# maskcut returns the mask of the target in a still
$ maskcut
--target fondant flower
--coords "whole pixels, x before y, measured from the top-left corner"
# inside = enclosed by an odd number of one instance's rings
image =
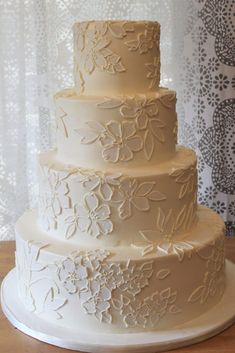
[[[74,294],[75,293],[79,290],[84,290],[87,286],[88,281],[87,280],[88,275],[86,267],[85,267],[78,263],[73,259],[69,258],[66,258],[62,263],[61,267],[59,269],[58,275],[60,280],[63,282],[65,288],[70,294]]]
[[[156,102],[155,102],[151,99],[147,99],[145,95],[140,95],[142,96],[131,99],[127,99],[123,105],[120,109],[121,115],[125,118],[135,118],[137,127],[141,130],[146,128],[148,124],[150,118],[157,115],[158,113],[158,107]]]
[[[147,318],[149,315],[149,307],[138,299],[134,299],[129,306],[125,308],[124,313],[124,321],[126,326],[129,327],[139,327],[143,328],[145,327],[147,322]]]
[[[96,190],[99,192],[99,196],[105,201],[109,201],[112,199],[115,192],[116,187],[119,185],[120,181],[119,179],[121,175],[122,174],[118,172],[114,173],[104,173],[100,172],[98,173],[94,173],[91,175],[79,175],[77,178],[78,182],[82,182],[83,186],[88,190],[91,191]]]
[[[111,298],[111,292],[108,288],[104,287],[101,288],[98,284],[97,286],[97,290],[95,291],[90,291],[87,293],[83,293],[88,296],[90,297],[87,300],[83,302],[83,306],[89,314],[97,314],[102,313],[102,312],[107,310],[110,306],[109,301]]]
[[[125,43],[130,51],[135,51],[139,50],[140,55],[141,54],[145,54],[146,53],[153,48],[154,44],[158,45],[159,39],[159,30],[155,30],[157,28],[148,26],[144,31],[138,34],[137,39],[129,40],[131,41],[126,41]]]
[[[129,218],[132,214],[132,208],[133,206],[137,209],[141,211],[146,211],[150,209],[150,205],[149,201],[160,201],[166,198],[163,194],[158,191],[153,189],[155,182],[146,182],[138,184],[137,180],[128,178],[121,181],[120,186],[121,200],[122,202],[119,207],[119,214],[120,218],[125,219]]]
[[[77,207],[78,219],[78,227],[82,230],[80,231],[86,232],[90,235],[94,237],[98,237],[101,235],[106,235],[112,232],[113,228],[113,224],[109,218],[110,214],[110,210],[109,206],[105,204],[99,205],[99,201],[97,197],[94,193],[90,193],[85,196],[83,205]]]
[[[104,70],[106,68],[107,64],[107,59],[106,59],[111,53],[109,49],[107,49],[107,47],[110,43],[105,37],[97,38],[96,39],[95,36],[89,41],[87,41],[84,53],[85,58],[84,59],[84,67],[86,71],[90,74],[94,71],[96,67],[100,69],[100,70]]]
[[[133,157],[133,152],[139,152],[143,147],[143,142],[140,136],[136,134],[135,123],[133,122],[125,122],[121,123],[116,121],[111,121],[106,124],[106,132],[101,136],[100,140],[103,146],[103,150],[102,153],[103,157],[106,161],[115,163],[118,161],[130,161]]]
[[[119,263],[110,263],[112,264],[107,263],[103,263],[101,267],[101,275],[100,280],[105,286],[111,290],[115,289],[120,286],[123,282],[123,279],[121,267]]]
[[[156,326],[161,318],[166,315],[167,312],[172,314],[180,312],[181,310],[174,304],[177,298],[177,291],[171,291],[173,290],[169,287],[161,291],[153,293],[150,297],[146,297],[144,301],[145,305],[149,308],[149,316],[150,326],[154,327],[155,326]]]
[[[152,262],[147,262],[138,267],[133,264],[130,264],[128,268],[124,268],[122,272],[123,279],[123,283],[119,284],[119,288],[122,292],[126,292],[131,296],[135,296],[141,292],[141,289],[147,286],[149,282],[148,280],[152,275],[153,271],[152,266]]]

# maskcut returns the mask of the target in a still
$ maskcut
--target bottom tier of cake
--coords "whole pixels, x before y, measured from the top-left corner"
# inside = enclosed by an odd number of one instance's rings
[[[148,243],[144,242],[131,247],[97,248],[75,248],[65,242],[56,241],[41,230],[37,224],[37,216],[35,211],[29,211],[19,220],[16,226],[16,261],[18,288],[21,301],[28,310],[51,322],[66,328],[71,327],[86,331],[107,333],[136,332],[168,329],[191,320],[197,317],[218,303],[223,294],[225,286],[224,225],[220,217],[211,210],[200,206],[198,210],[198,221],[191,231],[173,242],[167,241],[160,243]]]

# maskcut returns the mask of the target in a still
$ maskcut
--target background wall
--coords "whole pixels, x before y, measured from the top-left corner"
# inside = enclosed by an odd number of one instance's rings
[[[141,19],[158,20],[161,24],[161,49],[162,75],[161,84],[177,90],[178,103],[177,107],[179,123],[179,142],[192,148],[197,152],[199,176],[198,181],[198,201],[219,212],[226,222],[228,235],[235,233],[235,77],[234,73],[235,59],[235,30],[233,18],[235,11],[235,0],[227,0],[73,0],[0,0],[0,75],[1,79],[0,92],[0,240],[14,239],[14,223],[26,208],[36,206],[38,189],[37,180],[37,153],[54,145],[55,129],[53,95],[59,89],[73,85],[72,68],[73,62],[72,34],[71,27],[75,21],[91,19]]]

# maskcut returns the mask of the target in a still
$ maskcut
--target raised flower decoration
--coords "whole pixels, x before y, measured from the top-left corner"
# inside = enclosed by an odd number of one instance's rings
[[[97,196],[93,193],[85,194],[83,201],[83,205],[74,205],[73,210],[73,215],[66,218],[65,221],[68,225],[66,237],[70,237],[76,233],[78,227],[82,231],[96,238],[102,235],[106,235],[112,232],[113,228],[113,224],[109,218],[111,212],[109,206],[105,204],[99,205],[99,201]]]
[[[87,251],[82,251],[74,252],[71,257],[65,258],[61,263],[55,263],[57,275],[60,282],[67,292],[71,295],[77,295],[84,312],[90,315],[93,315],[101,322],[111,323],[114,310],[123,317],[127,306],[135,299],[144,287],[148,286],[149,281],[153,274],[153,261],[147,261],[138,266],[136,263],[129,261],[122,263],[118,263],[107,261],[107,258],[111,255],[108,251],[102,250]],[[161,276],[162,280],[166,276],[165,271]],[[55,311],[57,308],[57,303],[55,303]]]
[[[137,299],[133,300],[128,306],[125,306],[123,310],[125,326],[130,327],[139,327],[143,328],[148,327],[156,327],[161,318],[165,316],[167,313],[171,314],[175,314],[181,312],[180,308],[179,308],[174,304],[178,294],[169,287],[159,292],[157,291],[150,296],[145,298],[142,302]]]
[[[152,327],[156,326],[160,319],[166,315],[168,313],[172,314],[176,314],[181,312],[181,309],[177,306],[175,304],[177,297],[177,291],[174,291],[169,287],[159,292],[157,291],[150,296],[150,297],[145,298],[144,303],[148,307],[149,311],[148,324]]]
[[[156,102],[156,100],[152,99],[151,98],[147,99],[146,95],[139,95],[141,96],[130,98],[132,99],[126,99],[123,103],[120,109],[120,112],[123,117],[127,119],[132,118],[136,120],[136,124],[138,129],[141,130],[146,129],[149,121],[150,119],[158,114],[158,106]]]
[[[107,287],[103,286],[101,287],[98,281],[93,281],[88,291],[82,292],[80,294],[80,298],[83,302],[83,307],[86,311],[88,314],[92,314],[96,316],[96,317],[100,322],[104,322],[111,323],[112,319],[112,317],[109,312],[111,296],[111,292]]]
[[[106,99],[102,102],[97,105],[100,109],[113,109],[118,108],[121,116],[123,117],[124,121],[130,121],[130,119],[135,122],[136,130],[140,135],[143,141],[143,148],[146,159],[149,160],[151,159],[154,149],[156,146],[156,141],[163,143],[165,142],[165,135],[164,131],[165,125],[163,121],[159,118],[158,113],[159,108],[158,106],[158,102],[155,97],[149,98],[145,95],[141,94],[140,95],[131,97],[118,97]],[[158,98],[162,105],[169,109],[175,102],[175,96],[170,93]]]
[[[107,129],[105,135],[101,137],[101,144],[103,145],[103,149],[102,153],[104,160],[113,162],[114,163],[118,161],[128,161],[133,159],[133,152],[137,152],[141,150],[143,146],[142,140],[140,136],[136,134],[136,131],[134,122],[122,122],[122,123],[115,121],[111,121],[105,125]]]
[[[137,39],[130,40],[125,42],[125,43],[130,51],[136,51],[138,50],[140,54],[144,54],[148,52],[150,50],[156,45],[158,46],[159,42],[159,31],[160,30],[156,31],[156,27],[151,26],[147,26],[145,30],[137,35]]]
[[[137,242],[131,245],[135,248],[139,250],[140,250],[142,256],[144,256],[151,253],[162,254],[160,253],[171,254],[176,254],[180,262],[184,259],[186,253],[188,258],[192,258],[191,257],[196,245],[194,242],[186,241],[183,240],[179,241],[173,239],[169,241],[170,240],[162,240],[154,241],[148,238],[146,234],[145,233],[149,234],[150,231],[144,232],[146,231],[140,231],[140,235],[142,236],[142,241]]]
[[[141,292],[141,289],[147,286],[151,277],[153,273],[153,261],[149,261],[144,263],[140,266],[139,267],[132,263],[129,263],[128,266],[124,267],[122,270],[123,283],[121,283],[118,287],[122,292],[129,296],[134,297]]]
[[[147,77],[150,81],[149,88],[151,89],[158,86],[160,79],[160,73],[159,69],[160,63],[160,57],[154,57],[154,61],[151,63],[147,63],[145,64],[148,70]]]
[[[113,74],[125,71],[125,69],[122,63],[120,56],[114,52],[111,48],[111,41],[107,35],[107,31],[109,30],[111,34],[121,39],[129,30],[128,28],[124,29],[124,27],[120,29],[110,23],[106,22],[102,22],[95,25],[86,23],[76,24],[76,26],[79,26],[79,30],[75,32],[75,44],[79,52],[80,60],[83,64],[85,71],[90,74],[96,69],[107,72]]]
[[[136,298],[133,302],[129,303],[129,305],[125,307],[123,311],[124,317],[124,322],[127,328],[128,327],[136,327],[145,328],[147,323],[147,319],[149,315],[149,308],[147,304],[142,304],[144,303],[137,299]]]
[[[91,173],[87,172],[86,174],[79,173],[76,177],[77,182],[81,182],[83,184],[84,188],[88,190],[89,191],[96,191],[101,199],[105,201],[110,201],[116,198],[116,192],[117,187],[120,183],[121,172],[120,174],[119,172],[113,173],[104,173],[100,171],[101,172],[95,172]]]
[[[197,178],[195,170],[195,167],[190,167],[192,168],[183,168],[174,170],[170,175],[170,176],[174,177],[177,183],[181,184],[181,186],[179,192],[179,199],[181,199],[186,195],[193,193],[196,189],[197,182]]]
[[[47,293],[44,300],[43,307],[43,313],[46,313],[50,315],[50,317],[58,319],[61,319],[62,317],[62,316],[59,311],[59,309],[65,305],[67,301],[67,299],[62,298],[56,295],[55,291],[53,287],[51,287]]]
[[[77,261],[78,257],[75,262],[72,258],[66,258],[62,263],[60,268],[59,269],[58,274],[60,281],[62,281],[65,289],[71,294],[75,293],[79,290],[84,290],[82,289],[86,288],[86,283],[88,275],[87,268]]]
[[[195,302],[200,301],[201,304],[205,303],[209,297],[212,297],[219,293],[219,294],[223,294],[225,284],[224,279],[225,254],[224,242],[224,238],[221,238],[217,240],[211,250],[205,254],[203,251],[198,250],[197,253],[202,259],[207,260],[206,265],[207,270],[206,271],[203,279],[203,283],[194,290],[188,298],[188,302],[194,303]]]
[[[148,182],[138,183],[136,179],[132,179],[126,178],[121,181],[119,189],[121,194],[121,203],[118,210],[119,212],[119,216],[121,219],[125,219],[129,218],[132,214],[132,209],[133,207],[140,211],[146,211],[150,209],[150,201],[159,201],[167,199],[164,194],[157,190],[153,190],[155,183],[153,182]]]
[[[100,275],[100,280],[105,286],[111,290],[115,289],[121,285],[122,283],[123,285],[123,278],[121,266],[119,263],[103,263],[100,271],[101,277]]]
[[[137,130],[144,131],[143,140],[144,144],[143,145],[145,155],[147,160],[151,159],[154,149],[156,140],[157,141],[164,144],[165,138],[164,131],[165,125],[162,120],[158,116],[158,105],[156,101],[152,98],[147,99],[146,95],[140,95],[140,96],[125,100],[120,110],[121,115],[126,119],[135,119]]]
[[[181,210],[177,213],[171,209],[166,213],[159,207],[157,212],[156,229],[154,230],[141,230],[140,233],[142,240],[134,243],[131,246],[141,251],[142,257],[150,253],[154,253],[177,254],[179,261],[182,261],[186,253],[189,259],[190,258],[195,248],[195,243],[191,241],[185,241],[183,240],[179,241],[174,239],[173,236],[181,229],[185,231],[192,223],[195,216],[194,212],[194,203],[192,202],[189,207],[183,206]]]
[[[141,150],[143,146],[143,142],[140,136],[136,134],[135,122],[128,121],[130,122],[125,122],[110,121],[104,125],[98,122],[90,122],[86,122],[87,128],[79,129],[74,130],[81,136],[81,144],[89,144],[95,142],[97,139],[103,147],[102,151],[102,155],[105,161],[115,163],[119,161],[130,161],[133,157],[133,152],[137,152]]]

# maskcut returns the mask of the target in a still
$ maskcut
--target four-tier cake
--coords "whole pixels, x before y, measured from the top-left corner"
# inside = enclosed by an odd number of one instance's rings
[[[160,27],[157,22],[145,21],[89,21],[74,24],[74,71],[75,87],[58,92],[55,96],[55,104],[57,124],[57,149],[43,153],[39,156],[39,175],[40,189],[38,210],[30,210],[21,217],[16,226],[16,263],[18,290],[21,302],[27,310],[56,326],[84,331],[108,333],[129,333],[164,330],[194,319],[220,302],[225,286],[224,225],[220,217],[210,209],[197,205],[197,183],[196,154],[188,148],[177,146],[176,93],[160,86]]]

